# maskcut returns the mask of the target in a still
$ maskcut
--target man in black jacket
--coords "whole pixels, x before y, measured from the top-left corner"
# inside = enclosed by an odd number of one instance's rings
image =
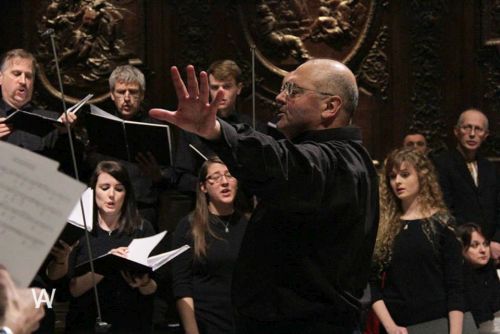
[[[454,134],[457,139],[457,148],[446,152],[436,158],[434,162],[439,174],[439,180],[446,204],[456,219],[458,225],[469,222],[474,222],[480,225],[486,237],[492,241],[490,245],[493,259],[499,259],[500,255],[500,177],[494,165],[478,152],[481,146],[488,135],[488,119],[482,112],[476,109],[470,109],[463,112],[460,116],[454,130]]]
[[[61,116],[56,112],[45,110],[35,108],[31,102],[34,86],[36,66],[36,61],[33,55],[27,51],[22,49],[14,49],[5,53],[0,62],[0,81],[2,96],[0,103],[0,140],[6,141],[10,143],[51,158],[60,162],[62,170],[69,174],[73,173],[68,139],[65,128],[63,124],[67,122],[73,124],[77,118],[74,114],[68,113],[68,118],[64,115]],[[15,128],[10,124],[4,122],[5,118],[17,110],[22,110],[50,118],[59,119],[62,123],[58,128],[44,135],[35,134]]]
[[[232,291],[236,319],[237,333],[301,333],[359,333],[360,300],[369,275],[371,258],[378,222],[378,189],[376,173],[369,155],[361,143],[361,129],[349,125],[358,100],[358,91],[354,75],[345,65],[330,59],[317,59],[306,62],[288,75],[276,100],[281,106],[277,125],[287,139],[278,141],[243,125],[232,126],[215,116],[222,94],[217,94],[212,102],[208,104],[208,82],[206,73],[201,72],[199,86],[192,66],[188,67],[187,89],[175,67],[171,70],[179,102],[178,110],[174,112],[157,109],[150,111],[151,115],[171,122],[202,137],[228,166],[232,174],[260,199],[248,225],[234,273]]]

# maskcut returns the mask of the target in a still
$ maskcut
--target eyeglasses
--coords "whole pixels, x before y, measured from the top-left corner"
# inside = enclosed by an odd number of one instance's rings
[[[483,134],[487,131],[481,127],[470,125],[463,125],[459,127],[462,131],[466,133],[471,133],[473,130],[476,134],[481,135]]]
[[[334,94],[328,93],[323,92],[312,89],[309,89],[301,87],[292,82],[284,82],[280,90],[280,93],[284,92],[287,97],[294,97],[298,95],[302,94],[306,91],[309,91],[317,93],[322,95],[333,96],[334,96]]]
[[[215,173],[209,176],[207,176],[205,180],[211,183],[211,184],[220,183],[222,182],[223,177],[225,177],[227,181],[234,179],[234,175],[233,177],[229,172],[227,172],[223,174],[219,173]]]

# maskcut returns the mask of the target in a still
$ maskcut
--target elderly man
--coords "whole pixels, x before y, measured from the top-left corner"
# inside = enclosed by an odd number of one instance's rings
[[[434,162],[439,174],[439,180],[446,203],[457,221],[458,225],[468,222],[474,222],[480,225],[485,236],[492,241],[490,245],[492,253],[492,257],[498,260],[500,256],[500,177],[494,165],[479,153],[480,147],[489,134],[487,117],[480,111],[476,109],[468,109],[461,114],[454,129],[454,133],[457,140],[457,145],[456,149],[446,152],[436,158]]]
[[[277,126],[288,139],[277,141],[244,125],[232,126],[217,117],[217,109],[223,94],[218,93],[210,103],[207,73],[201,72],[199,86],[193,66],[187,67],[187,88],[174,66],[172,74],[179,104],[176,112],[154,109],[149,113],[154,117],[168,121],[200,136],[223,160],[238,179],[260,199],[248,225],[234,273],[232,291],[238,333],[320,333],[359,333],[360,298],[368,278],[372,253],[378,222],[377,176],[370,157],[361,143],[361,131],[349,125],[358,100],[358,91],[354,74],[341,63],[327,59],[317,59],[306,62],[288,75],[276,100],[281,105]]]

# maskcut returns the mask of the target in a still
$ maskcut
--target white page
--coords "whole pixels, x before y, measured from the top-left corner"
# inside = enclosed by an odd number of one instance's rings
[[[185,245],[178,248],[168,252],[163,253],[150,257],[147,262],[150,267],[152,267],[153,271],[170,261],[176,257],[189,249],[190,247],[189,245]]]
[[[128,253],[127,257],[128,259],[142,264],[147,265],[147,261],[148,257],[151,252],[158,244],[163,238],[166,235],[167,231],[164,231],[149,237],[141,238],[137,238],[132,240],[128,247]]]
[[[66,223],[66,219],[77,200],[85,188],[83,184],[57,171],[57,163],[39,155],[4,142],[0,142],[0,263],[7,268],[16,284],[22,287],[27,287],[32,280]]]
[[[123,122],[123,120],[122,119],[103,110],[94,105],[90,104],[91,110],[91,114],[109,119],[114,120],[121,122]]]
[[[93,190],[89,186],[83,193],[80,198],[75,205],[67,220],[71,224],[84,229],[85,227],[83,219],[81,203],[82,202],[88,231],[92,231],[93,215],[93,200],[94,194]]]
[[[75,113],[84,105],[93,97],[93,94],[88,94],[88,95],[73,106],[71,108],[67,109],[67,112]]]

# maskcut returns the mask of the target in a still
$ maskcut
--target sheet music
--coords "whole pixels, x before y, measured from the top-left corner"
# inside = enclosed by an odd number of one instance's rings
[[[27,287],[33,278],[64,226],[67,218],[75,203],[85,188],[83,184],[57,171],[58,163],[24,149],[0,141],[0,262],[8,269],[16,284],[22,287]]]
[[[93,94],[88,94],[88,95],[73,106],[68,109],[67,108],[67,112],[75,113],[84,105],[93,97]]]
[[[78,198],[77,203],[76,203],[67,220],[70,223],[83,229],[85,228],[82,212],[82,208],[81,203],[82,201],[83,205],[83,209],[85,216],[85,220],[87,224],[87,228],[90,232],[92,230],[93,214],[93,205],[94,192],[90,187],[85,190],[81,196],[81,202]]]
[[[132,240],[128,247],[128,254],[127,259],[143,264],[148,265],[148,257],[151,252],[158,244],[163,238],[166,235],[167,231],[164,231],[149,237],[143,238],[139,238]]]
[[[91,114],[102,117],[121,122],[123,122],[123,120],[122,119],[107,112],[94,105],[90,104],[91,110]]]

